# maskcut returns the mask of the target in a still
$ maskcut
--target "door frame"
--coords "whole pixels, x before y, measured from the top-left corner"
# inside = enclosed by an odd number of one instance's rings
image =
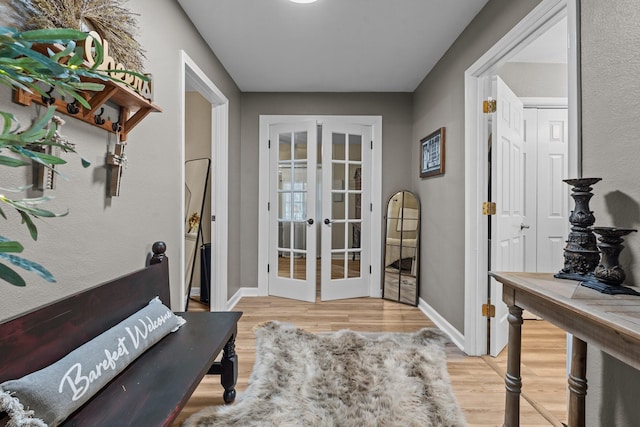
[[[213,274],[211,276],[210,311],[219,311],[228,310],[227,303],[227,292],[228,262],[227,258],[228,246],[228,155],[229,101],[220,89],[213,83],[184,50],[180,50],[180,92],[181,100],[180,107],[181,127],[180,164],[181,200],[184,200],[185,162],[185,101],[187,87],[195,88],[211,105],[211,168],[210,177],[211,199],[211,235],[212,249],[210,270]],[[185,232],[185,220],[184,203],[180,203],[180,219],[181,240],[180,248],[180,306],[183,310],[186,304],[185,297],[186,285],[184,260],[185,248],[184,238]]]
[[[382,171],[382,116],[292,115],[259,115],[259,154],[258,237],[258,296],[267,296],[269,287],[268,267],[269,251],[269,166],[269,126],[274,124],[313,120],[319,125],[325,120],[341,120],[360,125],[371,126],[373,145],[372,155],[371,180],[372,185],[371,200],[372,205],[370,230],[371,242],[382,242],[382,229],[380,225],[382,220],[382,173],[372,173],[376,171]],[[382,246],[373,244],[370,251],[371,257],[371,270],[369,288],[369,297],[381,297],[381,262],[374,262],[382,259]]]
[[[569,176],[580,176],[580,127],[579,22],[579,0],[544,0],[473,64],[465,71],[465,265],[464,352],[470,355],[482,355],[487,353],[487,325],[486,318],[482,316],[482,306],[487,300],[488,255],[487,251],[488,231],[486,225],[486,217],[482,215],[480,207],[485,200],[488,169],[486,160],[487,156],[485,125],[482,110],[482,101],[488,97],[486,81],[491,75],[495,75],[498,68],[521,47],[531,42],[564,17],[568,18],[569,47],[568,70],[569,138]]]

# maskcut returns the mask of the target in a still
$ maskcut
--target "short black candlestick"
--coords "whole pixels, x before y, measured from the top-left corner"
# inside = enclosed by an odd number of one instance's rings
[[[613,227],[591,227],[592,231],[599,236],[597,245],[600,250],[602,255],[601,260],[594,271],[593,278],[581,283],[584,286],[595,289],[603,293],[612,294],[625,294],[640,295],[638,292],[623,285],[626,275],[619,263],[619,256],[624,247],[623,242],[623,237],[638,230]]]

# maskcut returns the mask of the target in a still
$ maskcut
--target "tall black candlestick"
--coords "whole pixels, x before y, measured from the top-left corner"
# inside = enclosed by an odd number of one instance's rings
[[[571,195],[575,202],[575,207],[569,218],[571,228],[564,251],[564,267],[554,276],[561,279],[582,280],[589,279],[598,264],[600,256],[597,248],[595,235],[590,228],[595,222],[595,217],[589,207],[589,202],[593,195],[591,186],[600,181],[603,178],[579,178],[562,180],[573,187]]]

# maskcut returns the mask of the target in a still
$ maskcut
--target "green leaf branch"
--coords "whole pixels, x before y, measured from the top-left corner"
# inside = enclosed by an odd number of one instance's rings
[[[61,95],[75,100],[86,108],[91,108],[82,92],[87,91],[101,91],[104,87],[101,81],[116,80],[97,68],[102,62],[104,52],[100,43],[94,42],[94,65],[88,67],[84,59],[84,49],[78,42],[88,38],[88,33],[71,29],[40,29],[21,32],[13,28],[0,27],[0,84],[47,96],[44,88],[53,88]],[[64,152],[76,152],[72,144],[60,137],[58,122],[54,119],[55,107],[49,107],[42,115],[27,126],[22,126],[15,116],[8,112],[0,111],[0,166],[15,168],[30,166],[35,163],[51,169],[55,173],[61,174],[53,166],[66,164],[65,159],[40,151],[43,146],[59,147]],[[51,197],[23,198],[12,198],[6,194],[25,191],[28,187],[0,189],[0,217],[8,220],[2,207],[16,210],[33,240],[37,240],[38,232],[35,220],[39,218],[50,218],[64,216],[69,212],[55,213],[41,207]],[[21,243],[0,235],[0,279],[16,286],[25,286],[26,282],[13,268],[17,267],[36,274],[50,282],[55,282],[53,275],[42,265],[16,255],[24,250]],[[134,74],[145,79],[141,74],[123,70],[117,70],[121,73]],[[89,166],[89,162],[81,157],[83,167]]]

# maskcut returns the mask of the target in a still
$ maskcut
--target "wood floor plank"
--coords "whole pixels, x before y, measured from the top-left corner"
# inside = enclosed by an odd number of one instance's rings
[[[435,327],[432,321],[415,307],[375,298],[364,298],[327,302],[305,303],[277,297],[251,297],[241,299],[234,309],[245,312],[238,325],[236,349],[239,358],[238,395],[246,389],[255,359],[255,336],[252,329],[260,323],[271,320],[288,321],[311,332],[321,332],[334,331],[347,328],[365,332],[413,332],[425,327]],[[565,333],[547,322],[539,320],[526,320],[523,329],[522,361],[523,395],[521,402],[521,427],[561,426],[566,420],[566,369],[565,364],[566,342]],[[504,416],[504,373],[506,369],[507,349],[496,358],[467,356],[451,343],[447,348],[447,363],[453,389],[466,417],[469,427],[494,427],[502,425]],[[223,390],[217,376],[209,376],[203,380],[173,425],[178,426],[190,415],[208,406],[223,404],[222,397]],[[192,299],[189,310],[199,312],[208,308]]]

